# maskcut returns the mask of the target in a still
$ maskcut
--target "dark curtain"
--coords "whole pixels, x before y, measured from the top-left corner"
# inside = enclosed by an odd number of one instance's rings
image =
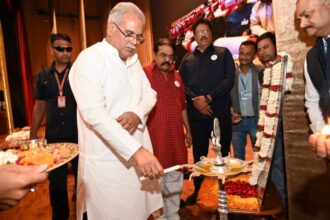
[[[31,125],[32,120],[33,98],[33,84],[27,45],[26,35],[24,29],[24,23],[23,10],[21,6],[21,0],[0,0],[0,15],[3,28],[3,33],[5,48],[7,69],[12,109],[13,118],[15,127],[22,127],[27,125]]]
[[[22,12],[20,8],[16,13],[17,23],[17,30],[19,42],[20,63],[21,67],[22,81],[25,109],[26,121],[27,125],[31,125],[32,123],[33,100],[33,83],[29,56],[26,41],[26,35],[24,29],[24,25],[23,23]]]

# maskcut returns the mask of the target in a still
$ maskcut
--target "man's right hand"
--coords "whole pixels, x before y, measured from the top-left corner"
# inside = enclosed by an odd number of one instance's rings
[[[213,113],[213,112],[209,104],[208,104],[206,99],[205,96],[198,96],[194,98],[193,99],[193,104],[196,109],[202,114],[207,116],[211,116]]]
[[[241,115],[233,111],[231,113],[231,119],[233,124],[237,124],[242,120]]]
[[[155,156],[143,147],[142,147],[137,150],[133,156],[132,156],[136,163],[136,168],[137,170],[142,176],[151,178],[152,180],[154,177],[158,178],[164,174],[163,172],[163,168]]]
[[[37,139],[39,138],[37,136],[36,133],[34,133],[30,132],[30,140]]]

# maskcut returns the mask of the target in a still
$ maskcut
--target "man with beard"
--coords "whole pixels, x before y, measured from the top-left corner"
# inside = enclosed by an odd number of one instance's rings
[[[277,131],[276,138],[272,159],[271,178],[278,190],[281,196],[284,205],[287,206],[287,194],[286,185],[285,162],[284,150],[283,129],[282,120],[281,117],[278,120],[278,127]],[[276,49],[276,39],[274,33],[267,32],[258,37],[257,42],[257,54],[259,59],[265,67],[271,69],[273,65],[281,65],[280,61],[282,57],[278,55]],[[261,70],[264,71],[260,73],[261,78],[265,70]]]
[[[33,116],[30,139],[36,139],[38,130],[44,115],[46,114],[46,122],[45,137],[48,143],[69,142],[74,143],[78,143],[76,111],[76,102],[72,93],[68,78],[70,67],[71,69],[71,53],[72,49],[70,37],[66,34],[60,33],[50,35],[50,39],[52,48],[52,53],[54,57],[54,61],[49,69],[44,69],[39,73],[36,85],[35,95],[36,99],[33,111]],[[69,208],[67,186],[67,180],[68,166],[64,165],[50,172],[49,177],[49,183],[50,201],[52,209],[52,219],[55,220],[69,219]],[[74,177],[75,175],[75,184],[77,179],[77,175],[78,157],[71,161]]]
[[[231,107],[230,94],[231,88],[233,87],[235,75],[235,66],[232,55],[228,49],[223,47],[217,47],[212,45],[212,31],[210,22],[205,19],[198,19],[192,28],[195,39],[198,45],[194,51],[186,54],[182,60],[179,71],[186,89],[188,115],[193,141],[193,155],[195,163],[199,161],[201,156],[208,156],[209,140],[213,127],[213,121],[215,117],[220,120],[221,137],[220,142],[222,147],[221,150],[223,156],[227,156],[230,148],[232,131],[230,107]],[[194,178],[195,189],[193,194],[189,196],[186,202],[188,204],[194,204],[202,182],[201,178]]]
[[[169,39],[163,38],[159,38],[154,46],[154,61],[150,64],[144,67],[144,69],[152,87],[157,93],[157,101],[155,106],[149,115],[147,123],[153,148],[154,153],[164,169],[175,165],[187,163],[187,147],[191,147],[191,136],[186,107],[184,88],[180,75],[174,68],[173,64],[175,60],[174,50],[174,46]],[[164,213],[159,219],[163,219],[180,220],[178,212],[180,207],[180,200],[183,183],[183,173],[178,171],[173,171],[164,175],[160,180],[164,204]],[[183,125],[185,128],[186,133],[184,133]]]
[[[145,17],[143,13],[135,4],[128,2],[120,2],[112,8],[109,14],[105,39],[101,42],[95,44],[81,52],[72,67],[70,77],[72,89],[77,101],[77,107],[80,154],[77,196],[77,219],[82,219],[83,214],[86,210],[88,219],[109,220],[148,219],[151,213],[159,209],[163,206],[159,183],[157,178],[163,175],[163,169],[157,159],[152,153],[152,147],[148,130],[146,126],[147,117],[156,102],[156,93],[151,87],[138,59],[135,48],[144,41],[143,33],[145,25]],[[149,177],[140,182],[140,176]]]
[[[238,36],[245,36],[250,34],[250,17],[252,8],[254,4],[255,3],[247,3],[247,0],[239,0],[238,3],[237,7],[226,19],[226,35],[227,37]]]
[[[330,158],[330,141],[326,136],[318,134],[326,123],[329,123],[330,111],[330,97],[329,93],[330,89],[330,0],[298,0],[296,4],[296,13],[297,17],[300,21],[300,27],[302,28],[311,36],[318,37],[314,47],[310,49],[306,56],[305,65],[305,77],[306,81],[305,94],[305,104],[311,123],[310,127],[314,133],[309,138],[309,144],[319,157],[324,158]]]
[[[259,36],[265,33],[266,32],[270,32],[275,33],[273,14],[272,4],[272,0],[259,0],[259,1],[255,3],[252,9],[251,15],[250,18],[251,23],[250,25],[251,33],[255,35]]]
[[[259,99],[260,87],[258,75],[259,71],[253,63],[253,61],[256,55],[256,43],[252,41],[243,41],[239,48],[239,66],[236,67],[236,74],[234,87],[231,91],[232,109],[233,132],[232,137],[232,142],[234,149],[234,156],[245,161],[245,149],[248,134],[250,137],[253,148],[255,144],[257,128],[259,105]]]

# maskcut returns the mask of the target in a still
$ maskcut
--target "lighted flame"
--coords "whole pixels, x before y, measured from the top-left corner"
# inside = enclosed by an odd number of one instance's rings
[[[322,130],[321,133],[325,135],[330,135],[330,125],[325,125]]]
[[[330,135],[330,118],[328,118],[328,122],[322,129],[321,134],[328,135]]]

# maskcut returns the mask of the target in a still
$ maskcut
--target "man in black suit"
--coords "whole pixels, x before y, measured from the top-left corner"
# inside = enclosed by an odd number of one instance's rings
[[[330,158],[330,140],[325,136],[319,134],[324,125],[328,122],[330,115],[330,33],[330,0],[298,0],[296,4],[296,14],[298,19],[300,19],[300,25],[308,34],[317,38],[315,46],[309,50],[306,56],[305,71],[306,84],[305,91],[305,104],[311,123],[310,127],[314,133],[309,138],[309,144],[319,157],[324,158]]]

